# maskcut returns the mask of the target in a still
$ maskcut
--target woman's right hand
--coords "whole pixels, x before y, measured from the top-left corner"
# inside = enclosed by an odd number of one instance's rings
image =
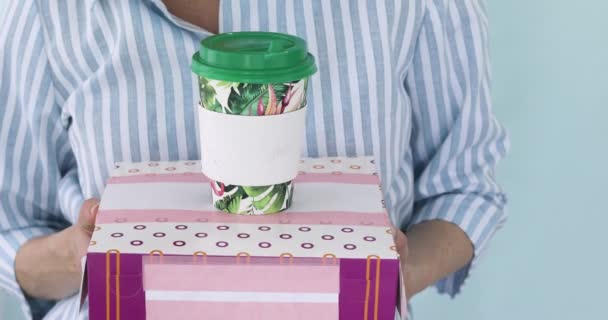
[[[57,233],[42,237],[32,239],[21,246],[15,259],[15,270],[17,281],[25,292],[32,297],[53,300],[60,300],[73,294],[78,291],[82,274],[81,259],[86,254],[95,225],[95,219],[98,211],[99,201],[95,199],[90,199],[85,201],[81,207],[77,223]]]

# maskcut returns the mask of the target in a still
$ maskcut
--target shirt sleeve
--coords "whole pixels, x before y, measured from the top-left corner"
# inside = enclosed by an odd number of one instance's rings
[[[32,238],[53,233],[66,227],[73,218],[66,219],[63,214],[65,210],[74,210],[78,205],[73,196],[78,185],[76,165],[68,137],[69,118],[63,114],[57,101],[58,97],[45,47],[44,28],[33,0],[11,2],[3,23],[0,27],[0,252],[0,288],[18,299],[25,314],[30,318],[41,318],[52,303],[26,297],[16,280],[14,268],[15,256],[21,245]],[[69,202],[65,196],[72,196]]]
[[[411,145],[415,177],[414,214],[408,227],[430,220],[443,220],[454,224],[464,231],[474,246],[474,257],[470,264],[439,282],[435,285],[440,292],[455,296],[495,232],[505,221],[505,196],[495,179],[494,169],[497,163],[505,155],[509,145],[505,131],[492,114],[490,90],[490,69],[488,55],[488,30],[486,13],[481,0],[463,0],[459,1],[429,1],[405,83],[406,90],[411,98],[413,113],[413,127]]]

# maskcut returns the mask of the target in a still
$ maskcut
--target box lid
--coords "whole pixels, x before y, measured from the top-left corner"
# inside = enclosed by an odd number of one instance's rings
[[[339,158],[307,159],[301,160],[301,171],[295,182],[294,203],[289,211],[276,214],[257,216],[234,215],[217,211],[212,207],[210,186],[206,177],[201,173],[199,161],[128,163],[117,164],[104,192],[89,252],[94,253],[118,252],[123,253],[176,255],[249,256],[288,258],[292,257],[333,259],[378,257],[382,259],[397,259],[388,216],[383,204],[379,181],[372,158]]]

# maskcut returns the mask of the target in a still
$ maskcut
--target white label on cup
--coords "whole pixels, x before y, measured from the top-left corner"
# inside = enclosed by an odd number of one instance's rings
[[[283,183],[292,180],[297,174],[305,128],[305,120],[306,108],[284,114],[267,116],[248,116],[232,115],[214,112],[198,106],[199,114],[199,126],[201,149],[201,161],[203,173],[211,179],[228,184],[247,186],[259,186]]]

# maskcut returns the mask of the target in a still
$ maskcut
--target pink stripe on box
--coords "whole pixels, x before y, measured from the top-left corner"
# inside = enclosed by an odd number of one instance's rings
[[[188,172],[179,174],[150,174],[112,177],[108,180],[108,184],[151,183],[176,182],[189,183],[205,183],[210,180],[201,173],[192,173]],[[354,184],[362,184],[379,185],[380,182],[377,176],[368,174],[355,174],[333,173],[304,173],[297,176],[295,180],[296,183],[331,183]]]
[[[156,222],[194,222],[229,223],[264,224],[307,224],[312,225],[319,224],[342,225],[355,225],[390,226],[387,214],[383,212],[359,213],[361,212],[285,212],[269,215],[238,215],[215,211],[164,210],[152,209],[146,209],[144,210],[100,210],[96,222],[98,224],[115,223]]]
[[[369,174],[356,174],[334,173],[305,173],[297,176],[295,180],[298,183],[330,183],[353,184],[358,184],[379,185],[380,183],[379,179],[377,176]]]
[[[124,184],[147,183],[179,182],[186,183],[205,183],[210,181],[206,176],[201,173],[197,173],[185,172],[187,173],[175,174],[142,174],[126,176],[118,176],[109,178],[108,184]]]
[[[321,257],[290,257],[289,254],[282,257],[253,256],[247,257],[246,255],[238,256],[223,256],[211,255],[205,258],[200,251],[196,256],[192,255],[165,255],[161,258],[158,254],[152,255],[142,255],[142,264],[158,264],[181,265],[225,265],[244,264],[267,265],[273,266],[285,264],[296,265],[300,265],[317,266],[329,264],[336,265],[342,260],[338,258],[328,257],[325,259]]]
[[[254,303],[232,302],[184,302],[162,301],[146,301],[146,319],[151,320],[164,320],[168,319],[195,320],[203,319],[210,320],[243,319],[286,320],[284,319],[297,320],[307,320],[311,319],[320,320],[339,320],[338,304],[324,303]]]
[[[276,265],[246,263],[246,257],[242,257],[240,264],[236,264],[233,260],[231,264],[203,264],[202,257],[199,257],[199,264],[171,264],[155,262],[144,263],[143,273],[144,285],[144,290],[173,291],[225,291],[248,292],[279,292],[302,293],[339,293],[339,274],[340,270],[338,264],[316,265],[303,265],[289,264],[286,259],[285,264],[274,264]]]

